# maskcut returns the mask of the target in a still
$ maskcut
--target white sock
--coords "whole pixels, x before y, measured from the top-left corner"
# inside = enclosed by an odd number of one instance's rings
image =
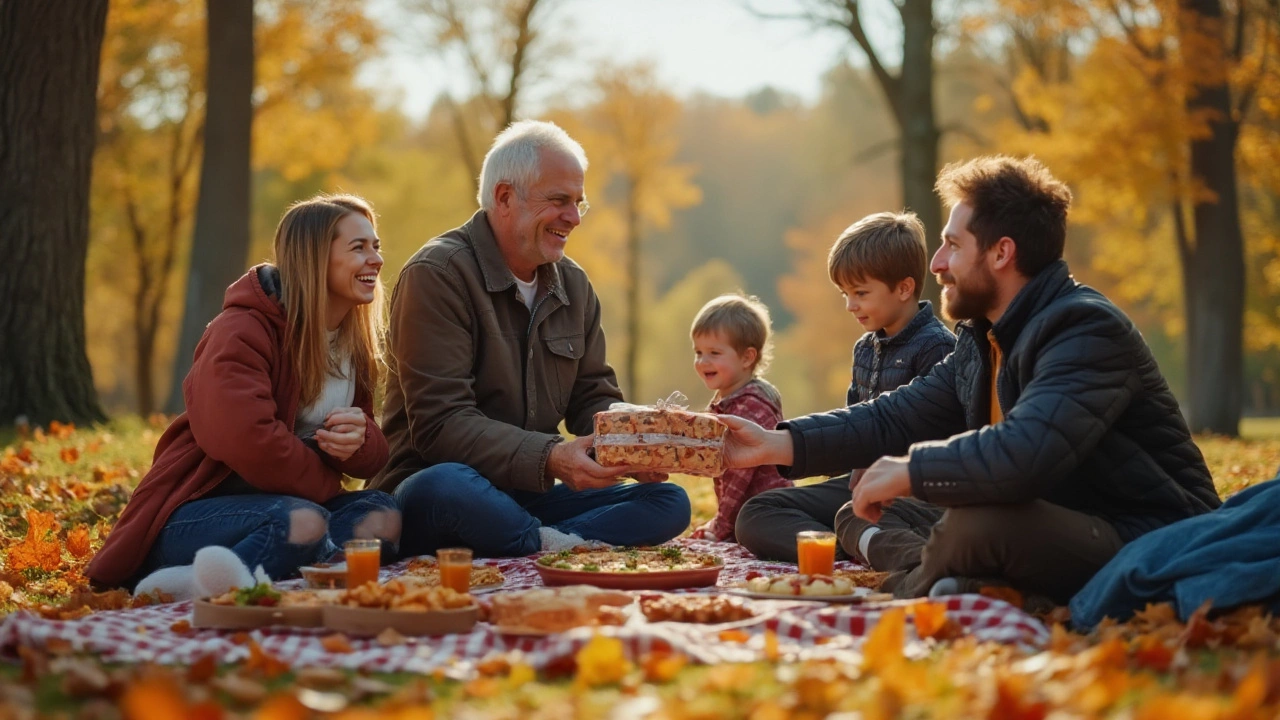
[[[193,565],[185,565],[162,568],[148,575],[138,583],[135,589],[135,595],[164,593],[172,596],[175,601],[182,601],[194,599],[199,595],[195,580],[195,573]]]
[[[194,572],[194,584],[203,597],[211,597],[223,594],[232,588],[249,588],[256,584],[255,578],[241,559],[231,549],[220,546],[210,546],[201,549],[196,553],[193,564]]]
[[[559,551],[569,549],[581,545],[589,544],[579,535],[564,533],[552,527],[543,525],[539,530],[543,551]]]
[[[868,565],[871,564],[867,556],[870,539],[881,530],[876,526],[872,526],[865,529],[859,538],[858,543],[858,551],[863,559],[867,559]]]

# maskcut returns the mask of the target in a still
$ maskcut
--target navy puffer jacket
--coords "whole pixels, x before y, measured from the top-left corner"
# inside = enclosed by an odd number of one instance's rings
[[[846,404],[851,405],[868,400],[907,384],[914,378],[925,375],[954,349],[956,338],[934,314],[930,301],[919,301],[917,313],[903,329],[891,337],[885,336],[883,330],[865,333],[855,344],[853,352],[852,382],[847,392]]]

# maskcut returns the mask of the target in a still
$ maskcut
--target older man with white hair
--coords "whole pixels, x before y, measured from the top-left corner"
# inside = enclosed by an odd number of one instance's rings
[[[588,162],[582,147],[553,123],[522,120],[498,135],[484,160],[478,195],[480,208],[467,223],[428,242],[404,265],[392,296],[388,355],[389,377],[382,424],[392,451],[388,467],[373,481],[374,488],[394,493],[405,515],[400,547],[405,554],[433,553],[439,547],[462,545],[490,558],[566,548],[589,539],[617,545],[657,544],[677,536],[689,523],[690,507],[686,492],[657,475],[635,475],[639,484],[621,484],[626,468],[602,468],[590,455],[593,414],[623,399],[613,370],[607,362],[599,300],[584,270],[564,255],[569,237],[588,210],[583,181]],[[562,421],[578,439],[566,442],[557,429]]]

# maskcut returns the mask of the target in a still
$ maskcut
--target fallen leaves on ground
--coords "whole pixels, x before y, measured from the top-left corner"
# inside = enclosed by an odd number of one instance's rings
[[[21,666],[0,677],[0,704],[32,708],[38,698],[60,698],[85,717],[299,720],[303,718],[564,717],[604,716],[635,701],[645,703],[654,719],[863,717],[974,718],[1013,720],[1083,717],[1243,720],[1280,716],[1280,622],[1256,606],[1219,614],[1204,606],[1183,623],[1169,605],[1152,605],[1125,623],[1106,622],[1087,636],[1055,624],[1044,651],[980,642],[966,636],[943,604],[927,601],[888,610],[866,636],[862,663],[822,662],[787,663],[775,633],[737,629],[721,632],[720,639],[760,650],[777,662],[701,666],[667,647],[632,659],[621,640],[601,635],[537,673],[519,654],[490,658],[482,671],[460,681],[441,670],[428,677],[374,676],[327,668],[294,668],[263,649],[251,633],[238,637],[242,659],[223,667],[209,654],[184,669],[144,665],[108,668],[65,642],[16,649]],[[17,444],[0,450],[0,533],[4,538],[4,568],[0,572],[0,611],[24,607],[50,618],[67,620],[156,601],[119,591],[92,593],[84,583],[83,567],[114,524],[147,463],[164,419],[158,418],[128,433],[59,425],[32,431]],[[1243,486],[1254,464],[1271,463],[1280,446],[1214,440],[1214,452],[1235,469],[1222,475]],[[350,649],[345,637],[336,635],[325,640],[335,653]],[[407,640],[388,632],[377,641],[389,647]],[[1020,596],[983,593],[1021,604]],[[1235,446],[1248,459],[1232,461]],[[903,652],[911,643],[924,650]]]

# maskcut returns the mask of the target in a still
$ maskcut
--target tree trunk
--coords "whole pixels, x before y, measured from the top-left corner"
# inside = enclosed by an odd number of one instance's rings
[[[631,177],[628,181],[628,189],[626,205],[627,251],[627,272],[628,276],[627,293],[628,318],[627,325],[627,351],[625,359],[626,389],[625,397],[630,403],[641,403],[638,360],[641,337],[641,317],[640,288],[641,277],[640,258],[640,221],[638,204],[640,195],[637,179]]]
[[[226,288],[244,271],[250,245],[250,161],[254,65],[253,0],[208,0],[208,83],[203,157],[183,321],[166,410],[177,413],[183,409],[182,383],[191,365],[195,348],[208,323],[220,312]]]
[[[919,216],[925,227],[928,259],[937,250],[943,225],[941,202],[934,191],[938,169],[940,133],[935,115],[933,91],[934,81],[933,48],[935,33],[931,0],[906,0],[901,6],[903,25],[903,61],[898,89],[901,110],[900,127],[902,141],[901,172],[904,205]],[[922,295],[937,304],[941,290],[935,281],[926,280]]]
[[[0,111],[0,250],[6,262],[0,264],[0,425],[25,416],[29,422],[42,425],[54,420],[85,423],[103,419],[86,353],[84,311],[86,254],[89,237],[89,191],[95,138],[96,96],[101,48],[105,32],[108,0],[0,0]]]
[[[1217,46],[1211,55],[1194,58],[1196,63],[1221,63],[1217,68],[1209,67],[1212,83],[1189,89],[1186,104],[1187,113],[1193,116],[1209,115],[1209,135],[1191,140],[1191,175],[1217,196],[1209,201],[1197,200],[1193,210],[1194,243],[1190,266],[1183,269],[1188,331],[1189,423],[1193,432],[1208,432],[1237,437],[1243,398],[1243,328],[1245,280],[1244,244],[1239,214],[1234,154],[1238,136],[1238,122],[1233,119],[1230,90],[1227,84],[1226,50],[1221,23],[1223,12],[1220,0],[1181,0],[1183,27],[1200,26],[1192,31],[1209,32]]]

